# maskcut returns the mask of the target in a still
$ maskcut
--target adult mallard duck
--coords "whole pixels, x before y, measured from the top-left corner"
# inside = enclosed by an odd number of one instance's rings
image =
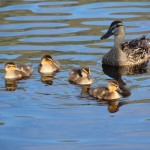
[[[107,65],[118,66],[132,66],[141,64],[149,60],[150,56],[150,40],[148,39],[144,36],[138,38],[130,41],[128,42],[124,42],[123,44],[123,41],[125,33],[125,28],[122,22],[120,21],[115,21],[113,22],[112,22],[106,34],[104,34],[101,38],[101,40],[105,39],[111,36],[112,35],[114,35],[114,45],[110,51],[103,57],[102,63]]]
[[[9,62],[5,64],[5,74],[4,78],[7,79],[19,79],[26,78],[30,77],[33,71],[33,68],[31,66],[23,64],[16,64],[13,62]]]
[[[39,64],[38,71],[42,74],[53,74],[61,69],[61,66],[59,62],[53,59],[51,55],[45,54],[47,55],[44,55],[41,59],[40,66]]]
[[[93,78],[90,77],[91,73],[90,68],[88,67],[83,67],[79,68],[73,68],[69,76],[69,81],[76,84],[83,85],[91,85],[93,82],[94,81]]]

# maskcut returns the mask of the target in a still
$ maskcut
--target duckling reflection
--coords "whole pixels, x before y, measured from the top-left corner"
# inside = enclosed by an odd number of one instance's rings
[[[123,85],[119,85],[117,81],[113,80],[110,80],[107,87],[100,87],[94,88],[90,88],[89,92],[90,96],[91,96],[98,99],[105,100],[113,100],[118,99],[122,97],[126,97],[130,95],[131,94],[129,90],[126,89]]]
[[[16,64],[13,62],[9,62],[5,64],[5,73],[4,78],[7,79],[15,79],[19,80],[21,79],[30,77],[33,71],[33,68],[31,66],[22,64]]]
[[[123,101],[121,102],[117,100],[113,100],[115,101],[108,101],[107,106],[108,104],[108,110],[110,113],[114,113],[119,111],[119,108],[123,105],[127,104],[127,102]]]
[[[82,91],[81,89],[81,95],[88,95],[89,94],[90,86],[91,85],[82,85],[81,87]]]
[[[45,75],[41,76],[41,81],[46,84],[48,85],[52,85],[53,83],[53,76],[43,76]]]
[[[129,75],[142,74],[147,72],[147,69],[146,69],[148,62],[146,62],[140,65],[132,66],[134,67],[128,66],[120,66],[122,67],[116,66],[104,65],[104,64],[102,65],[103,71],[105,74],[112,78],[113,78],[120,83],[120,84],[125,85],[125,83],[122,78],[123,75]]]
[[[7,91],[15,91],[17,88],[18,80],[12,79],[6,79],[5,82],[5,86]]]
[[[51,55],[47,54],[45,55],[41,58],[41,60],[40,64],[38,68],[39,73],[41,73],[43,75],[47,75],[47,76],[51,75],[51,76],[55,74],[55,73],[61,69],[61,66],[59,62],[53,59]]]
[[[142,100],[135,100],[123,101],[115,100],[109,101],[111,100],[107,101],[108,109],[108,110],[110,113],[114,113],[120,110],[119,109],[119,108],[124,105],[131,104],[146,103],[150,103],[150,99],[146,99]]]
[[[80,68],[73,68],[69,76],[69,81],[72,83],[80,85],[90,85],[95,81],[93,80],[95,79],[91,78],[90,74],[91,76],[91,72],[89,67],[82,67]]]

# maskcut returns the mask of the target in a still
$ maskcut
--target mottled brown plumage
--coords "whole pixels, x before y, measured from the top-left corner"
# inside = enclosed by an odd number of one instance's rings
[[[81,85],[88,85],[92,84],[94,80],[93,81],[93,77],[92,79],[90,75],[91,73],[90,68],[88,67],[82,67],[80,68],[73,68],[71,72],[70,71],[69,80],[70,82]]]
[[[108,85],[108,87],[104,87],[90,88],[89,93],[92,97],[103,100],[111,100],[120,98],[123,96],[118,92],[120,91],[117,91],[119,86],[117,82],[113,80],[111,80]]]
[[[33,71],[33,68],[31,66],[22,64],[16,64],[13,62],[9,62],[5,64],[5,74],[4,78],[7,79],[21,79],[25,78],[30,77]]]
[[[116,21],[112,22],[106,34],[104,34],[101,38],[101,39],[105,39],[111,36],[112,35],[114,35],[114,45],[110,51],[104,56],[102,61],[103,63],[103,64],[115,66],[132,66],[139,65],[143,63],[148,61],[150,57],[150,40],[148,39],[144,36],[138,38],[130,41],[128,42],[123,42],[125,31],[123,23],[120,21]]]
[[[61,69],[61,66],[59,62],[53,59],[51,55],[45,54],[47,55],[44,55],[41,59],[40,66],[39,64],[38,71],[42,74],[53,74]]]

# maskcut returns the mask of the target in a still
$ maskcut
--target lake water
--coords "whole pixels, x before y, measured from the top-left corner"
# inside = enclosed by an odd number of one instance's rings
[[[97,150],[101,149],[106,150],[135,150],[149,150],[150,146],[150,67],[149,63],[146,70],[139,73],[123,74],[122,79],[126,84],[126,86],[131,92],[130,96],[119,100],[118,102],[121,107],[115,113],[111,113],[108,108],[112,104],[95,100],[90,97],[82,90],[80,86],[69,84],[68,79],[69,73],[72,67],[85,66],[89,66],[95,81],[92,86],[105,85],[111,77],[104,73],[101,60],[105,53],[107,53],[113,44],[113,37],[106,40],[101,41],[100,38],[106,31],[113,20],[119,20],[123,21],[126,28],[126,33],[125,40],[130,40],[138,37],[144,34],[150,39],[150,1],[131,2],[127,1],[114,2],[95,0],[59,0],[0,0],[0,14],[1,18],[0,25],[0,111],[0,149],[3,150],[63,150]],[[8,91],[6,85],[4,78],[4,64],[9,61],[14,61],[17,63],[23,63],[32,64],[34,71],[30,79],[22,80],[15,84],[16,91]],[[51,84],[44,83],[37,70],[42,54],[50,54],[62,64],[62,70],[55,75]]]

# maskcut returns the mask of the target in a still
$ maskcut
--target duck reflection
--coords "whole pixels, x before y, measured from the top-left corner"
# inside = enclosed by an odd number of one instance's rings
[[[120,101],[117,99],[115,100],[98,100],[98,105],[104,106],[105,105],[106,105],[108,110],[110,113],[114,113],[118,112],[120,107],[126,104],[129,104],[131,102],[124,101]]]
[[[92,85],[82,85],[81,88],[81,95],[88,95],[89,94],[90,86]]]
[[[6,79],[5,82],[5,86],[7,91],[15,91],[17,88],[18,80],[14,79]]]
[[[150,103],[150,99],[145,99],[147,100],[135,100],[131,101],[133,100],[127,101],[121,101],[117,100],[109,101],[105,102],[107,101],[103,102],[101,100],[100,105],[104,104],[103,105],[105,104],[103,103],[107,104],[108,108],[108,110],[111,114],[112,113],[118,112],[120,107],[124,105],[130,104],[143,103]]]
[[[129,104],[127,102],[123,101],[119,102],[121,101],[116,100],[114,101],[108,101],[107,106],[108,104],[108,110],[110,113],[114,113],[119,111],[119,109],[122,105]]]
[[[120,84],[125,85],[125,83],[122,79],[122,76],[125,75],[129,75],[142,74],[147,72],[147,69],[146,69],[148,62],[146,62],[140,65],[132,66],[134,67],[128,66],[120,66],[122,67],[116,66],[104,65],[104,64],[102,65],[103,71],[105,74],[112,78],[113,78],[120,83]]]
[[[53,83],[53,75],[51,74],[52,75],[45,74],[47,75],[41,75],[41,82],[45,83],[43,84],[52,85]]]

